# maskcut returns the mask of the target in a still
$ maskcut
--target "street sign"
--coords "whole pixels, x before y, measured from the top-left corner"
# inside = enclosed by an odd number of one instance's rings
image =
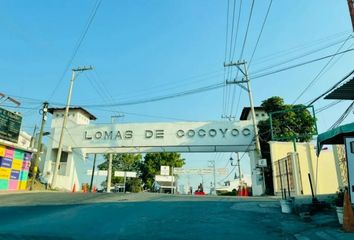
[[[208,175],[213,174],[213,168],[193,168],[189,169],[179,168],[174,168],[174,174],[181,174],[198,175]],[[228,172],[226,168],[218,168],[215,170],[217,175],[227,175]]]
[[[160,182],[174,182],[174,176],[157,175],[155,175],[155,176],[155,181]]]
[[[20,132],[22,117],[19,115],[2,108],[0,108],[0,139],[3,139],[12,142],[17,143]]]
[[[135,178],[137,177],[137,173],[136,172],[132,172],[126,171],[128,172],[120,171],[115,171],[114,174],[115,177],[125,177],[123,176],[128,177]],[[98,170],[100,171],[95,171],[95,176],[106,176],[108,175],[107,170]],[[87,175],[92,175],[92,170],[87,170]],[[126,175],[124,174],[125,172],[126,174]]]
[[[98,170],[100,171],[95,171],[94,174],[96,176],[107,176],[107,170]],[[92,175],[92,170],[87,170],[87,175],[90,175],[88,176]]]
[[[121,171],[115,171],[114,174],[115,177],[128,177],[135,178],[137,177],[137,173],[136,172],[126,171],[127,172]]]
[[[160,174],[164,176],[166,176],[170,175],[170,167],[168,166],[161,166],[160,169]]]

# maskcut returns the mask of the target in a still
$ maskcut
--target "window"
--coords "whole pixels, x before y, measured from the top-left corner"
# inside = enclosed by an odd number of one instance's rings
[[[67,168],[68,154],[70,153],[63,151],[62,152],[60,160],[58,175],[67,176]],[[52,160],[54,165],[53,168],[55,165],[56,158],[58,151],[58,149],[56,149],[52,151],[52,156],[53,160]]]

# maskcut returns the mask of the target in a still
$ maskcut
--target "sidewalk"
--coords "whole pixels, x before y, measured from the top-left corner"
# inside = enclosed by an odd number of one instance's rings
[[[354,240],[354,233],[347,233],[342,230],[341,226],[338,222],[338,218],[334,209],[330,209],[332,210],[328,210],[321,212],[319,212],[311,216],[309,224],[313,226],[310,229],[294,234],[294,237],[299,240],[306,240],[310,239],[319,240],[323,240],[321,239],[328,240],[332,239],[335,240]]]

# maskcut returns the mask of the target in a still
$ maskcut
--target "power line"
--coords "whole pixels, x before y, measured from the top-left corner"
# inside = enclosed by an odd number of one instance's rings
[[[254,5],[255,1],[253,0],[252,1],[252,3],[250,12],[247,25],[246,30],[246,31],[243,43],[241,52],[239,60],[241,60],[243,56],[244,50],[245,48],[248,35],[250,23],[252,18]]]
[[[242,4],[242,0],[240,0],[239,10],[238,12],[238,16],[236,30],[235,42],[232,55],[232,59],[230,59],[230,61],[233,60],[235,54],[236,48],[237,39],[238,39],[239,26],[241,14]]]
[[[354,106],[354,101],[353,101],[344,112],[336,122],[331,126],[329,130],[334,129],[334,128],[339,126],[345,119],[349,114],[353,108]]]
[[[333,102],[332,102],[320,108],[316,109],[315,113],[317,114],[330,108],[342,102],[342,100],[338,100]]]
[[[353,51],[354,49],[354,48],[351,48],[337,53],[314,59],[304,62],[293,65],[287,67],[281,68],[277,70],[271,71],[261,74],[256,75],[251,77],[253,79],[261,78],[266,76],[274,74],[288,70],[302,66],[316,62],[338,55]]]
[[[236,0],[234,0],[233,3],[232,21],[231,27],[230,42],[229,57],[229,61],[231,61],[233,45],[234,29],[235,23],[234,25],[235,19],[235,14],[236,4]],[[230,99],[230,93],[231,89],[227,84],[226,87],[226,95],[225,110],[225,114],[227,110],[227,106],[229,105]],[[229,68],[227,72],[227,79],[229,79],[232,75],[232,69]],[[237,34],[236,35],[237,37]]]
[[[348,78],[353,74],[354,74],[354,70],[351,71],[351,72],[344,77],[330,88],[326,91],[307,104],[308,106],[312,105],[317,101],[328,93],[335,89],[337,87]],[[354,77],[352,78],[353,80],[354,78]]]
[[[346,39],[342,39],[344,40],[337,41],[324,46],[322,46],[316,49],[309,51],[306,52],[289,59],[279,62],[273,64],[265,67],[254,72],[252,73],[255,74],[260,73],[266,70],[272,69],[273,68],[278,67],[281,65],[292,62],[297,60],[308,56],[324,50],[342,43],[346,41]]]
[[[143,103],[154,102],[163,100],[170,99],[183,96],[209,91],[223,87],[223,83],[217,83],[219,84],[214,84],[199,88],[185,91],[173,94],[168,95],[160,96],[153,98],[137,100],[123,102],[119,103],[107,104],[104,105],[100,104],[96,105],[83,105],[83,107],[93,107],[112,106],[110,107],[117,106],[121,106],[134,105]]]
[[[119,111],[119,113],[121,113],[125,115],[133,115],[142,117],[151,118],[157,119],[155,118],[162,119],[172,120],[183,121],[193,121],[191,120],[178,118],[170,117],[155,115],[146,114],[130,112],[123,111]],[[107,109],[99,107],[90,107],[99,111],[109,112],[113,113],[117,113],[117,111],[111,109]]]
[[[317,46],[323,43],[334,40],[335,39],[342,38],[342,35],[348,36],[348,34],[351,34],[351,31],[345,31],[338,33],[334,34],[315,40],[311,42],[301,44],[284,50],[284,49],[265,56],[263,56],[255,60],[254,62],[258,63],[256,64],[262,63],[271,59],[277,58],[288,55],[294,52],[296,53],[303,49],[311,48],[313,46]]]
[[[295,104],[305,93],[320,77],[324,70],[325,70],[335,57],[336,56],[332,56],[328,61],[321,69],[317,74],[309,83],[298,96],[294,101],[293,104]],[[342,44],[336,51],[335,53],[338,53],[343,47],[347,42],[348,40],[352,38],[351,34]]]
[[[230,116],[232,116],[233,108],[234,103],[235,99],[236,85],[233,85],[232,87],[233,89],[232,96],[231,100],[232,99],[230,110]],[[240,2],[240,3],[238,15],[237,28],[237,34],[239,30],[239,25],[241,13],[242,5],[242,0]],[[231,62],[234,57],[236,49],[236,43],[234,46],[232,57],[233,55],[232,59],[230,59]],[[236,74],[236,79],[238,75],[238,71]],[[236,34],[236,38],[237,40],[237,36]],[[232,72],[232,67],[231,70]]]
[[[273,0],[270,0],[270,2],[264,19],[262,25],[261,30],[259,34],[256,42],[255,47],[252,53],[251,57],[249,61],[248,67],[249,69],[251,64],[256,51],[261,37],[269,14],[272,4]]]
[[[97,0],[90,14],[84,30],[78,40],[75,46],[73,53],[69,59],[68,63],[67,63],[63,73],[62,74],[57,84],[51,93],[49,100],[51,100],[58,88],[61,84],[64,78],[66,73],[69,69],[72,63],[78,52],[78,51],[82,44],[93,21],[100,6],[102,2],[102,0]]]

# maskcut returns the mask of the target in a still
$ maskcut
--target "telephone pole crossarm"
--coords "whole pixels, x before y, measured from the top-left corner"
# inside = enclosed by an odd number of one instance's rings
[[[248,82],[241,80],[243,81],[231,81],[227,80],[226,83],[227,84],[236,84],[240,87],[247,92],[250,90],[246,87],[242,85],[242,83],[246,83]]]
[[[242,88],[248,92],[249,97],[252,120],[252,123],[254,127],[254,132],[256,140],[255,144],[256,146],[256,150],[259,156],[261,156],[261,151],[257,125],[255,112],[254,108],[253,97],[249,78],[247,68],[247,62],[243,60],[243,61],[232,62],[228,63],[224,63],[224,67],[229,67],[236,66],[244,76],[244,80],[243,78],[242,81],[226,81],[226,84],[237,84]],[[240,65],[244,65],[244,69],[241,69]],[[246,86],[243,86],[242,83],[246,83]]]
[[[74,72],[81,72],[89,70],[93,70],[93,67],[91,66],[87,66],[89,67],[83,66],[85,67],[78,67],[71,70]]]
[[[246,72],[243,70],[242,70],[240,66],[242,65],[246,65],[246,61],[237,61],[236,63],[232,62],[228,63],[224,63],[224,67],[228,67],[235,66],[241,71],[243,75],[246,75]]]

